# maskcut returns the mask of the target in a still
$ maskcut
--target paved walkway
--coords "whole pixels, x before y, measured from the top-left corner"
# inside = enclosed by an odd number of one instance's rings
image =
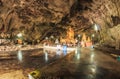
[[[41,69],[41,72],[44,72],[41,77],[41,79],[50,79],[48,78],[52,77],[56,79],[120,79],[120,62],[119,62],[111,57],[111,56],[108,55],[103,52],[92,49],[86,48],[81,48],[83,49],[78,49],[74,52],[73,52],[61,60],[57,60],[57,61]]]
[[[12,59],[6,60],[1,59],[0,62],[0,79],[28,79],[27,76],[29,74],[26,74],[32,71],[32,70],[39,69],[39,70],[41,73],[41,78],[39,79],[120,79],[120,62],[110,56],[111,55],[106,54],[106,52],[100,51],[94,49],[88,48],[77,48],[76,50],[72,52],[65,56],[63,56],[63,53],[60,55],[64,57],[59,57],[57,52],[51,52],[51,51],[47,54],[42,51],[42,48],[41,50],[22,52],[18,52],[19,54],[16,53],[16,57]],[[21,58],[21,54],[24,56],[22,56],[23,60],[18,60],[17,56],[20,55]],[[46,59],[52,61],[46,64]],[[36,54],[35,56],[31,56],[32,54]],[[45,57],[48,56],[48,58]],[[23,62],[20,62],[21,61]]]

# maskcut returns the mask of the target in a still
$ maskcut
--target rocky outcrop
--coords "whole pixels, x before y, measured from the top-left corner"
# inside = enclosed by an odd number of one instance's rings
[[[41,40],[48,36],[48,37],[55,34],[61,34],[66,30],[68,26],[72,26],[74,28],[76,35],[80,33],[81,32],[85,32],[89,34],[90,35],[94,33],[96,33],[93,29],[94,24],[96,24],[100,26],[100,31],[97,36],[99,42],[106,44],[110,44],[115,47],[114,43],[117,38],[114,38],[118,36],[115,32],[109,30],[113,29],[114,30],[120,23],[120,1],[118,0],[51,0],[8,0],[0,0],[0,32],[5,32],[5,33],[9,32],[13,36],[20,32],[22,32],[23,33],[26,40],[31,40],[29,41],[36,40]],[[56,31],[54,30],[55,28],[56,30]],[[33,36],[37,35],[36,36],[36,37]],[[117,28],[120,29],[119,27]]]

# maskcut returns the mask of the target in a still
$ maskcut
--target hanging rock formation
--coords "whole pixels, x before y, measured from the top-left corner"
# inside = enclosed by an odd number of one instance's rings
[[[120,0],[8,0],[0,0],[0,32],[9,33],[15,35],[20,32],[23,32],[25,35],[25,39],[30,41],[35,40],[42,40],[47,36],[49,37],[50,35],[61,34],[70,26],[75,30],[75,33],[76,35],[82,32],[86,32],[86,33],[90,34],[94,33],[93,26],[94,24],[98,24],[100,26],[99,37],[99,42],[103,44],[115,47],[116,45],[115,43],[119,41],[120,41],[119,35],[120,23]]]

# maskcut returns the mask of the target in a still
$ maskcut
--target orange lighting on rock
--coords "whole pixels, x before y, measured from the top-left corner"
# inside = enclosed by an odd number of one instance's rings
[[[84,32],[82,38],[81,43],[82,47],[88,47],[92,46],[92,42],[89,36],[88,38]]]
[[[64,40],[61,36],[60,41],[62,43],[71,44],[69,43],[75,44],[74,34],[74,30],[70,27],[71,28],[68,28],[66,37],[65,38]]]

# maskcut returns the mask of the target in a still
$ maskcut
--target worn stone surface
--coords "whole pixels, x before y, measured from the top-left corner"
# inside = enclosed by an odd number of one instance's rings
[[[88,48],[81,48],[83,49],[79,49],[75,52],[73,52],[61,60],[59,60],[55,62],[54,63],[49,65],[42,68],[41,71],[45,73],[41,76],[47,77],[45,78],[48,79],[51,77],[56,78],[54,77],[69,79],[119,79],[120,77],[118,74],[120,73],[120,69],[119,65],[120,65],[119,61],[116,60],[106,54],[104,54],[105,52],[98,51],[96,50],[92,50]]]
[[[15,71],[11,71],[7,73],[4,74],[0,74],[0,79],[26,79],[28,78],[24,76],[23,71],[24,70],[17,70]]]
[[[28,79],[28,74],[36,70],[40,70],[40,75],[42,78],[40,79],[51,79],[51,77],[55,79],[63,79],[61,78],[70,79],[108,79],[120,79],[120,75],[118,75],[120,72],[120,62],[116,59],[114,59],[109,55],[104,52],[96,50],[89,48],[81,48],[77,47],[75,51],[71,52],[72,53],[66,52],[66,53],[60,50],[49,49],[39,50],[31,50],[24,52],[26,51],[21,51],[21,53],[19,52],[12,52],[13,55],[14,53],[14,58],[8,59],[0,59],[0,79]],[[22,59],[20,59],[18,55],[23,55],[22,56]],[[38,53],[40,54],[35,55],[33,54]]]

